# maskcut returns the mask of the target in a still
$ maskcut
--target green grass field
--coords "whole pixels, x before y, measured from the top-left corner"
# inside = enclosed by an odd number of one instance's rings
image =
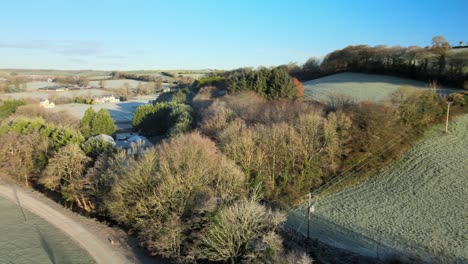
[[[340,94],[350,97],[357,101],[366,101],[364,100],[379,101],[386,100],[392,93],[402,86],[411,86],[423,89],[427,89],[427,84],[419,81],[389,76],[357,73],[340,73],[309,81],[304,83],[305,92],[304,93],[306,99],[314,100],[322,102],[327,102],[331,96]],[[455,92],[458,90],[445,88],[440,91],[444,93]]]
[[[449,135],[443,134],[444,126],[439,126],[433,129],[395,164],[360,184],[322,199],[316,203],[316,211],[313,215],[311,224],[312,236],[329,244],[373,256],[382,256],[397,251],[418,255],[425,259],[432,255],[438,255],[443,263],[468,263],[468,114],[451,123]],[[306,235],[305,207],[301,207],[290,214],[288,221],[288,226]]]
[[[0,263],[8,263],[23,264],[36,263],[40,264],[45,263],[78,263],[82,264],[95,263],[85,250],[81,248],[70,238],[37,216],[27,211],[24,211],[28,221],[24,220],[23,214],[19,206],[0,196]]]

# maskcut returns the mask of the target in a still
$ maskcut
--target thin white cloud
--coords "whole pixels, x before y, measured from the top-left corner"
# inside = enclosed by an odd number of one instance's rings
[[[125,57],[127,56],[117,55],[101,55],[97,57],[107,59],[113,59],[118,60],[127,58]]]
[[[102,44],[97,42],[85,41],[80,41],[60,40],[56,41],[52,40],[30,40],[24,41],[0,41],[0,49],[16,49],[39,50],[69,56],[98,56],[104,58],[116,58],[123,59],[125,56],[115,56],[106,54],[105,50]]]
[[[72,58],[68,60],[75,63],[83,64],[87,63],[87,61],[83,59],[77,58]]]

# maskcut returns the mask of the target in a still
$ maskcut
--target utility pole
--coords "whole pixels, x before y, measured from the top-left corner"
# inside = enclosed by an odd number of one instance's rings
[[[308,221],[307,224],[307,240],[311,239],[310,238],[310,228],[311,212],[314,211],[314,207],[312,205],[312,195],[309,191],[309,194],[307,194],[308,199],[307,216]]]
[[[449,102],[451,101],[447,102],[447,111],[446,126],[445,132],[446,134],[448,133],[448,129],[449,119],[450,105],[454,102]]]

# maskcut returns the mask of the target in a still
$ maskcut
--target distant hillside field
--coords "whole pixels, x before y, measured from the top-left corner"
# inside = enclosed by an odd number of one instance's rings
[[[319,200],[315,206],[316,210],[310,224],[312,237],[317,238],[329,244],[373,256],[383,256],[396,250],[421,256],[425,259],[430,255],[439,256],[439,263],[468,263],[468,114],[450,123],[450,134],[443,133],[444,125],[434,128],[396,163],[363,183]],[[305,207],[301,207],[289,215],[288,226],[306,235]]]
[[[104,90],[98,89],[84,89],[80,90],[58,91],[59,92],[51,91],[46,91],[34,90],[22,92],[1,94],[1,98],[6,100],[11,99],[25,99],[29,98],[34,99],[45,99],[55,97],[74,98],[78,96],[88,97],[111,94],[109,92]]]
[[[105,88],[112,89],[125,88],[126,85],[130,88],[136,88],[140,83],[144,84],[147,82],[129,79],[119,79],[117,80],[102,80],[104,87]],[[90,85],[94,87],[100,87],[100,81],[90,81],[89,84]]]
[[[26,83],[26,90],[29,91],[36,91],[40,88],[48,87],[51,86],[60,85],[60,84],[55,82],[39,81],[33,81],[35,82],[30,82]]]
[[[0,69],[0,74],[10,75],[11,73],[15,73],[21,76],[85,76],[83,77],[92,76],[96,76],[109,75],[111,71],[104,71],[82,70],[61,70],[39,69]]]
[[[367,100],[376,101],[381,101],[387,99],[396,90],[402,86],[412,86],[423,89],[428,89],[427,84],[419,81],[389,76],[357,73],[341,73],[305,82],[304,83],[305,92],[304,93],[306,99],[314,100],[322,102],[327,102],[331,96],[339,94],[351,97],[357,101],[363,101]],[[444,88],[440,92],[449,93],[458,91],[460,90]]]

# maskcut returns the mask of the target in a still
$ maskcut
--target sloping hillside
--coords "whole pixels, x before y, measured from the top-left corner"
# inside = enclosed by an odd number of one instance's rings
[[[340,73],[309,81],[304,83],[305,92],[304,90],[305,98],[323,102],[327,102],[330,96],[340,94],[350,97],[358,101],[370,100],[375,101],[381,101],[386,99],[396,90],[402,86],[412,86],[423,89],[428,89],[426,84],[422,82],[414,80],[382,75],[377,75],[357,73]],[[445,93],[456,92],[456,89],[443,88],[440,92]]]
[[[319,200],[315,206],[317,211],[313,214],[310,227],[312,236],[332,245],[372,256],[384,256],[396,251],[406,252],[426,258],[431,255],[438,255],[444,263],[468,263],[468,114],[451,123],[450,133],[446,135],[442,132],[444,128],[440,126],[433,129],[395,164],[361,184],[344,191]],[[291,213],[288,220],[289,227],[296,229],[305,235],[307,231],[304,206]]]

